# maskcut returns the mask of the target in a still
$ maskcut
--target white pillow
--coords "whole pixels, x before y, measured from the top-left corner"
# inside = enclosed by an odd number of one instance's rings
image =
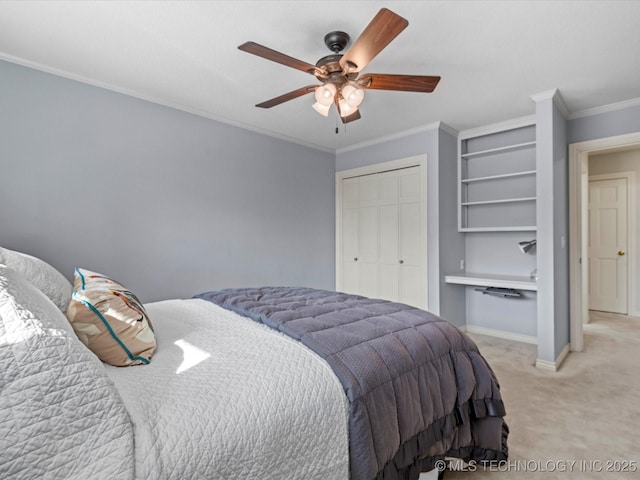
[[[0,436],[4,449],[0,455],[0,470],[13,478],[89,478],[93,479],[133,478],[133,431],[127,411],[115,387],[107,375],[101,362],[76,337],[63,313],[40,291],[17,272],[0,264]]]
[[[53,301],[56,306],[64,313],[67,309],[70,301],[73,288],[70,282],[55,268],[39,258],[26,254],[0,247],[0,264],[4,264],[21,274],[23,278],[31,283]]]

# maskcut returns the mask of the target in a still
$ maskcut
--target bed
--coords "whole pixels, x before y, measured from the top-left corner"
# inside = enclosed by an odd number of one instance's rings
[[[421,473],[442,467],[438,462],[452,457],[491,463],[507,460],[507,428],[497,380],[471,340],[456,328],[431,314],[393,303],[325,291],[295,288],[234,289],[203,293],[196,298],[168,300],[138,306],[130,297],[126,307],[144,312],[153,324],[154,350],[143,342],[124,359],[132,366],[111,366],[100,360],[86,337],[92,330],[74,323],[69,313],[79,290],[77,272],[74,286],[43,260],[0,248],[0,361],[2,365],[0,408],[0,478],[139,479],[295,479],[362,480],[417,479]],[[444,350],[411,339],[413,330],[443,339]],[[362,325],[374,323],[373,336],[365,342],[358,337]],[[429,359],[419,369],[407,362],[422,355]],[[138,339],[149,341],[147,326],[139,325]],[[381,338],[402,338],[385,347]],[[362,357],[362,350],[372,350],[373,357]],[[342,313],[332,321],[329,309]],[[404,322],[398,334],[391,325]],[[110,286],[120,296],[125,291]]]

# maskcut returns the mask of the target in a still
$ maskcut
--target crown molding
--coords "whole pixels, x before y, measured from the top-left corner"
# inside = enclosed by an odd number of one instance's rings
[[[457,137],[459,133],[459,131],[454,128],[443,122],[440,122],[440,129],[449,134],[455,137]]]
[[[559,110],[565,119],[569,119],[571,114],[559,90],[557,89],[553,89],[551,90],[532,95],[529,97],[536,103],[540,101],[551,99],[555,105]]]
[[[568,120],[572,120],[600,114],[607,113],[634,107],[640,106],[640,98],[631,99],[623,101],[601,106],[588,109],[572,113],[568,116]]]

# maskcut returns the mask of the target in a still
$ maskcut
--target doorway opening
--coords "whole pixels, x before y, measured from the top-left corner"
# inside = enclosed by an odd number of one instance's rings
[[[636,150],[640,149],[640,132],[631,134],[577,143],[569,145],[569,202],[570,246],[570,342],[572,351],[582,351],[584,347],[583,336],[583,324],[588,322],[589,313],[589,160],[591,156],[609,153]],[[633,292],[637,289],[635,262],[638,252],[637,242],[629,244],[628,250],[624,250],[628,267],[627,273],[628,292]],[[635,194],[635,182],[628,182],[628,231],[635,234],[637,211],[633,211],[636,204]],[[636,307],[630,301],[636,295],[628,295],[629,314],[637,314]],[[629,235],[631,240],[637,235]]]

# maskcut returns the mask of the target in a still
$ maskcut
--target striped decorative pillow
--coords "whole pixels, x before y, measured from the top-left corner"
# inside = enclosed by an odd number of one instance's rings
[[[148,364],[156,348],[156,343],[151,323],[141,303],[133,293],[114,280],[101,274],[82,269],[76,268],[74,276],[74,289],[69,307],[67,311],[67,316],[76,334],[84,344],[104,362],[116,366],[124,366],[142,364]]]

